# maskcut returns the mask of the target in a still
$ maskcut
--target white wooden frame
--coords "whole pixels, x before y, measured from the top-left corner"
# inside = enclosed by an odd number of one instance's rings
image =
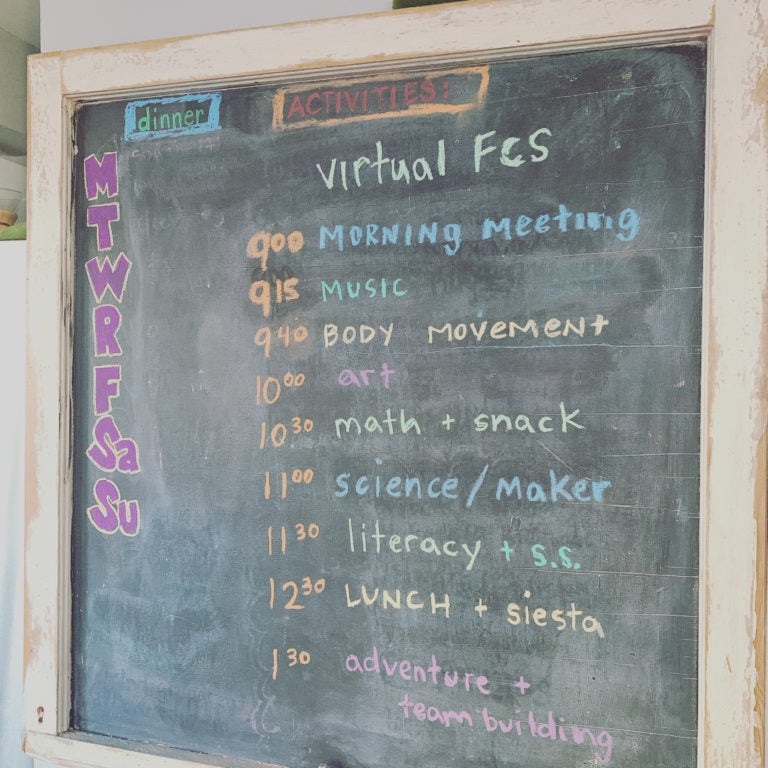
[[[357,72],[407,60],[456,61],[478,52],[523,55],[672,40],[707,39],[709,55],[702,436],[699,704],[699,767],[763,768],[765,754],[766,460],[768,309],[768,0],[481,0],[445,6],[32,57],[29,69],[30,114],[28,316],[25,711],[25,749],[32,755],[63,765],[102,768],[200,768],[200,757],[156,755],[66,737],[69,709],[69,528],[71,500],[69,429],[72,283],[70,217],[70,110],[75,100],[200,85],[278,79],[341,67]]]

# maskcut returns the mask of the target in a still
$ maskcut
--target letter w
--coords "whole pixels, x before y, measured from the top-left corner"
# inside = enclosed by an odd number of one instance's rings
[[[97,302],[101,301],[108,287],[117,301],[121,302],[128,274],[132,264],[122,251],[118,257],[114,266],[108,256],[100,266],[96,256],[85,264],[91,288]]]

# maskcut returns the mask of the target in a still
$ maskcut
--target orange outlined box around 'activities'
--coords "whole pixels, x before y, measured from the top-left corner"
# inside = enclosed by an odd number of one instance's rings
[[[489,71],[487,65],[433,72],[425,75],[339,81],[316,83],[310,87],[299,85],[279,89],[273,100],[273,129],[282,130],[375,119],[443,113],[457,113],[477,108],[483,104],[488,87]]]

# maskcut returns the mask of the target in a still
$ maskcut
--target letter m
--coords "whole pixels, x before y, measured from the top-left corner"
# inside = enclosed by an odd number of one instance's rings
[[[515,476],[509,481],[502,477],[499,478],[495,496],[497,501],[501,501],[503,497],[508,498],[512,496],[516,496],[518,500],[522,500],[522,491],[521,482],[519,476]]]
[[[103,155],[100,162],[95,155],[88,156],[84,161],[84,169],[86,194],[89,201],[95,200],[99,195],[106,193],[109,198],[118,195],[117,152],[108,152]]]
[[[342,435],[341,431],[342,427],[346,430],[346,434],[350,433],[354,427],[358,435],[360,435],[362,431],[359,421],[353,417],[348,418],[350,419],[338,418],[335,421],[336,436],[340,439]]]
[[[485,240],[492,238],[495,233],[503,233],[505,240],[511,240],[510,222],[510,218],[506,217],[497,222],[490,218],[485,219],[482,228],[482,239]]]
[[[319,237],[319,247],[321,250],[326,248],[327,242],[336,242],[339,252],[343,251],[344,247],[344,229],[342,225],[336,225],[333,230],[324,225],[321,225]]]
[[[324,279],[321,284],[322,294],[322,301],[326,302],[329,296],[337,295],[339,301],[343,301],[343,296],[341,284],[339,280],[335,280],[329,285]]]
[[[446,335],[449,342],[453,342],[453,330],[450,323],[446,323],[440,329],[435,326],[429,325],[427,330],[428,336],[428,344],[433,344],[435,333],[439,336]]]

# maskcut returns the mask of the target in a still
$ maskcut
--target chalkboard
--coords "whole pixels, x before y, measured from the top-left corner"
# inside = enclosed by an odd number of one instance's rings
[[[352,76],[202,89],[82,103],[75,114],[72,597],[72,730],[208,755],[303,768],[341,768],[593,765],[682,768],[696,766],[700,399],[706,47],[702,42],[403,68]]]

